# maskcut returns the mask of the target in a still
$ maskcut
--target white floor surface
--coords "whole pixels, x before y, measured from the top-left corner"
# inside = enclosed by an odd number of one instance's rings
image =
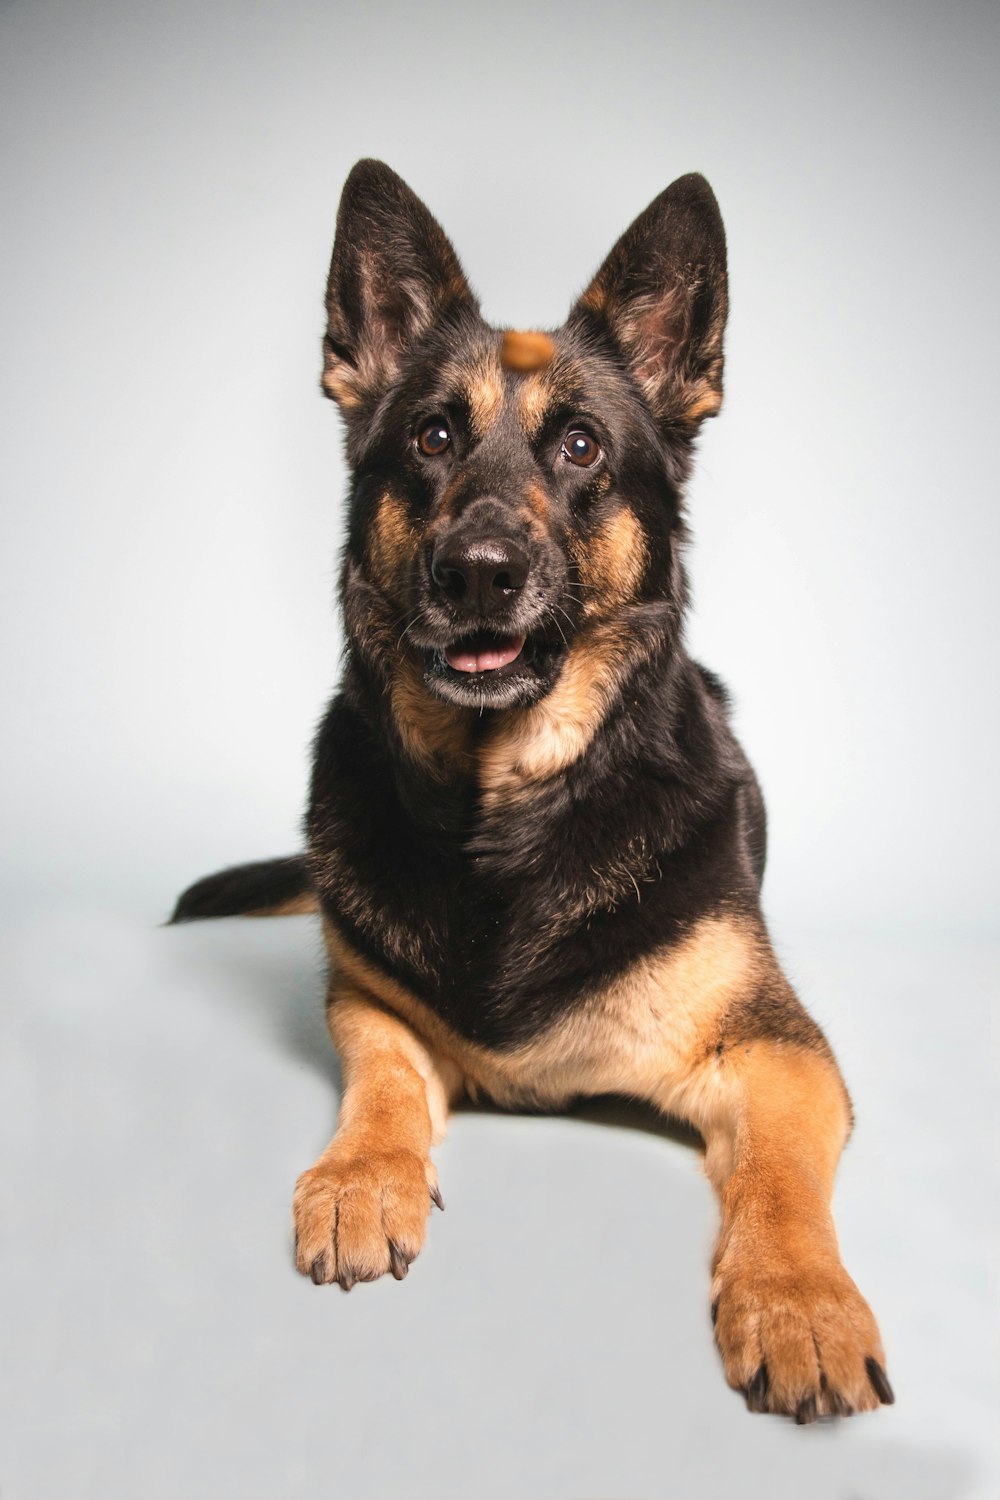
[[[78,907],[20,916],[5,928],[0,1099],[4,1135],[2,1460],[2,1500],[343,1497],[358,1500],[663,1500],[668,1497],[766,1496],[782,1500],[995,1500],[997,1493],[995,1315],[988,1284],[995,1151],[987,1012],[1000,954],[987,946],[786,936],[781,952],[813,1012],[829,1031],[855,1097],[858,1125],[839,1172],[837,1215],[846,1262],[880,1317],[898,1404],[871,1416],[806,1428],[749,1413],[724,1383],[709,1324],[707,1271],[716,1213],[695,1146],[623,1106],[596,1106],[567,1119],[460,1112],[437,1158],[448,1211],[431,1219],[428,1244],[405,1282],[318,1290],[292,1270],[289,1201],[295,1176],[327,1141],[335,1116],[338,1074],[323,1024],[319,935],[308,918],[159,929],[155,915]]]

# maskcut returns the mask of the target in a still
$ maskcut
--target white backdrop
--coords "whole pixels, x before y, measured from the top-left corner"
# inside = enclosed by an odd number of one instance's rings
[[[359,154],[383,155],[426,199],[452,236],[489,317],[516,325],[555,324],[623,226],[677,173],[699,168],[713,181],[728,227],[733,288],[726,407],[706,433],[691,497],[694,647],[734,690],[740,728],[765,785],[773,824],[767,903],[774,919],[895,930],[982,927],[996,916],[996,363],[995,16],[990,6],[588,5],[461,6],[63,3],[4,7],[3,464],[3,811],[11,888],[127,891],[161,911],[178,885],[210,866],[296,847],[311,730],[336,677],[339,637],[331,605],[343,483],[337,413],[317,392],[322,291],[340,182]]]
[[[0,9],[2,385],[0,1011],[0,1490],[11,1498],[316,1500],[659,1500],[740,1494],[775,1500],[994,1500],[995,1462],[995,1117],[986,1020],[997,968],[996,187],[998,16],[995,4],[632,1],[472,5],[241,0],[8,0]],[[329,1137],[337,1076],[323,1032],[319,941],[305,919],[158,929],[181,885],[218,866],[296,848],[312,729],[336,680],[340,640],[332,604],[344,482],[336,410],[318,394],[323,287],[340,184],[359,155],[383,156],[427,201],[451,235],[489,317],[516,325],[556,324],[620,231],[669,180],[697,168],[714,183],[729,232],[732,301],[726,406],[706,431],[691,497],[694,648],[728,682],[771,809],[771,849],[765,895],[779,949],[842,1060],[859,1119],[839,1180],[836,1216],[847,1263],[879,1315],[899,1404],[872,1417],[805,1431],[750,1415],[724,1385],[712,1345],[706,1285],[715,1210],[689,1144],[634,1126],[460,1114],[438,1159],[448,1208],[408,1280],[327,1296],[295,1275],[289,1254],[291,1184]]]

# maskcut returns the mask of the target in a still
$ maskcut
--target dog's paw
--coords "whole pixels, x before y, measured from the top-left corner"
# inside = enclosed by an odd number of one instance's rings
[[[719,1264],[714,1281],[712,1310],[716,1337],[730,1385],[744,1392],[750,1410],[790,1414],[801,1424],[822,1416],[847,1415],[893,1402],[894,1397],[885,1372],[885,1359],[875,1318],[851,1278],[835,1258],[785,1270],[745,1255]]]
[[[372,1281],[390,1271],[397,1280],[404,1277],[423,1244],[427,1217],[432,1201],[443,1207],[432,1162],[411,1151],[334,1152],[299,1177],[293,1199],[297,1269],[318,1284],[337,1282],[347,1291],[358,1281]]]

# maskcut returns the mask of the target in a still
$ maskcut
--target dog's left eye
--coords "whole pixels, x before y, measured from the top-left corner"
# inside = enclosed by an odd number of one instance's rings
[[[443,454],[451,446],[451,437],[447,427],[441,421],[435,421],[426,425],[419,434],[417,442],[420,451],[426,456],[434,457]]]
[[[575,430],[566,435],[562,447],[562,455],[572,463],[581,467],[592,467],[601,455],[600,444],[588,433],[581,430]]]

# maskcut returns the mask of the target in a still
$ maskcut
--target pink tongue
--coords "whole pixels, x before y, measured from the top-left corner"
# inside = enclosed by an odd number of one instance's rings
[[[498,669],[514,661],[519,655],[525,645],[525,636],[498,638],[487,646],[479,646],[471,642],[457,642],[445,650],[446,661],[452,669],[463,672],[472,673]]]

